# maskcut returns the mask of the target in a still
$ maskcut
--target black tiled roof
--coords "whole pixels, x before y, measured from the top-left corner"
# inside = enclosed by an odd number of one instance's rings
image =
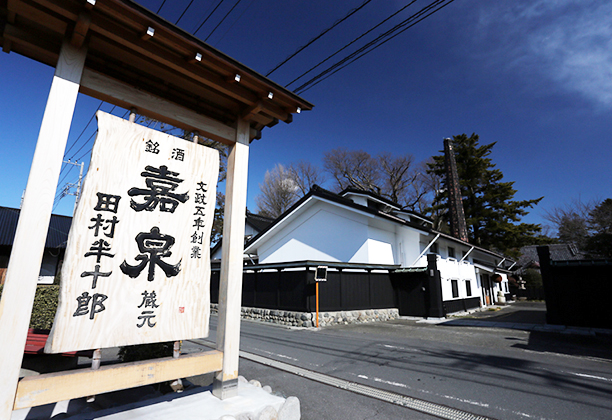
[[[551,260],[555,261],[562,260],[580,260],[585,259],[585,254],[578,250],[574,244],[552,244],[547,246],[549,247]],[[533,245],[531,246],[526,246],[521,248],[521,256],[519,260],[519,266],[524,267],[531,265],[533,263],[539,264],[539,260],[537,250],[538,245]]]
[[[72,220],[72,218],[67,216],[53,215],[51,217],[45,247],[48,248],[65,248]],[[14,240],[20,209],[9,208],[0,206],[0,246],[12,246]]]
[[[258,214],[254,214],[247,211],[246,216],[246,223],[247,223],[254,227],[257,231],[261,231],[268,227],[275,219],[263,216]]]

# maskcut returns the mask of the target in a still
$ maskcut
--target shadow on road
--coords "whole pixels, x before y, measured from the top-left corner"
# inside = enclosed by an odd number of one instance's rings
[[[532,331],[529,335],[529,340],[527,344],[516,343],[513,347],[540,352],[549,352],[576,356],[600,358],[612,361],[612,336],[593,336],[573,335],[558,333]]]
[[[537,309],[520,309],[510,312],[498,313],[494,312],[494,315],[478,318],[484,321],[514,323],[526,323],[540,325],[544,325],[546,322],[546,311]]]
[[[612,335],[592,335],[568,334],[561,331],[557,332],[551,331],[530,331],[528,344],[516,343],[513,347],[540,352],[558,353],[575,356],[593,357],[612,360]],[[477,319],[482,322],[481,326],[486,326],[486,322],[497,323],[496,328],[501,323],[515,324],[512,328],[521,329],[520,324],[528,328],[546,325],[546,306],[544,302],[517,302],[502,307],[495,311],[482,311],[473,313],[463,318]],[[455,326],[452,321],[441,325],[448,326]]]

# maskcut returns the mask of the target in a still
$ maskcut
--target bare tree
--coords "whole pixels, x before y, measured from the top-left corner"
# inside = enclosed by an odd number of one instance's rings
[[[275,218],[281,215],[293,205],[298,199],[300,190],[290,172],[283,166],[278,164],[270,171],[266,171],[263,183],[260,184],[260,194],[255,197],[255,201],[258,207],[258,213],[265,216]]]
[[[326,171],[331,174],[336,183],[335,187],[337,191],[350,187],[372,192],[380,195],[400,205],[404,208],[423,213],[431,206],[438,180],[428,174],[425,162],[414,164],[414,156],[407,154],[395,156],[390,153],[382,153],[374,157],[363,151],[350,151],[343,148],[339,148],[326,153],[324,157],[324,166]]]
[[[336,183],[335,188],[338,191],[351,187],[380,194],[382,192],[380,187],[378,166],[376,160],[371,157],[370,154],[362,150],[352,151],[342,148],[338,148],[325,153],[323,160],[324,162],[324,168],[334,179]]]
[[[418,189],[416,183],[419,177],[419,172],[413,167],[414,157],[408,154],[398,156],[394,156],[389,153],[382,153],[377,156],[378,166],[380,173],[379,177],[381,182],[382,195],[392,201],[401,205],[412,209],[419,200],[421,194],[417,193]]]
[[[589,234],[588,222],[590,217],[589,215],[598,203],[593,201],[588,202],[584,202],[580,199],[575,199],[563,206],[556,207],[546,211],[544,218],[549,221],[557,232],[557,236],[560,241],[564,243],[574,243],[580,249],[584,250]]]
[[[433,201],[436,195],[443,187],[443,179],[439,176],[433,173],[427,173],[428,163],[434,160],[430,158],[415,165],[411,184],[409,186],[406,201],[406,207],[421,214],[430,214],[434,220],[434,224],[440,218],[441,214],[440,210],[431,208]]]
[[[287,169],[300,191],[301,195],[306,195],[315,184],[320,185],[326,180],[323,173],[309,162],[302,160],[297,162],[291,163]]]

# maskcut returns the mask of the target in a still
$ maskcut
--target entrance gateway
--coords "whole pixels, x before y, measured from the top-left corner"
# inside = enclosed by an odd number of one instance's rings
[[[130,0],[8,0],[0,4],[0,43],[5,53],[14,52],[55,67],[55,71],[32,164],[0,305],[0,336],[4,339],[0,351],[0,420],[10,420],[12,410],[180,378],[188,375],[216,372],[213,393],[221,399],[234,395],[237,391],[243,240],[246,200],[249,141],[261,137],[261,130],[283,121],[290,124],[293,114],[312,109],[311,104],[213,48]],[[18,379],[33,300],[57,183],[77,96],[79,92],[230,146],[227,169],[224,241],[219,302],[219,321],[216,350],[184,357],[103,367],[97,370],[85,369]],[[124,268],[134,276],[144,275],[146,283],[153,264],[153,276],[172,274],[177,261],[154,253],[151,247],[139,250],[138,245],[148,239],[161,246],[169,243],[160,225],[153,224],[132,235],[134,255],[126,257]],[[99,244],[98,254],[87,258],[97,263],[83,270],[89,290],[79,291],[88,295],[70,314],[88,320],[94,310],[94,318],[102,314],[103,297],[86,308],[85,299],[99,293],[91,286],[102,289],[105,278],[104,254],[114,254]],[[155,325],[156,309],[150,288],[139,313],[144,326]],[[136,204],[144,204],[137,190],[145,189],[147,180],[143,174],[142,185],[133,185]],[[148,173],[160,174],[164,165],[154,163]],[[168,274],[159,267],[162,260],[167,264]],[[177,196],[185,191],[176,187]],[[90,248],[96,240],[88,239]],[[175,204],[165,203],[166,210]],[[114,345],[123,345],[119,338]],[[121,221],[115,226],[118,233]],[[122,316],[119,311],[111,316]]]

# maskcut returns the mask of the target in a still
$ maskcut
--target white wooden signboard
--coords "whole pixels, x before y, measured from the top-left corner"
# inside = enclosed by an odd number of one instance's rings
[[[50,353],[207,337],[210,306],[210,274],[209,243],[215,203],[219,158],[217,151],[127,121],[99,111],[97,115],[99,128],[81,198],[71,228],[62,273],[59,307],[45,351]]]

